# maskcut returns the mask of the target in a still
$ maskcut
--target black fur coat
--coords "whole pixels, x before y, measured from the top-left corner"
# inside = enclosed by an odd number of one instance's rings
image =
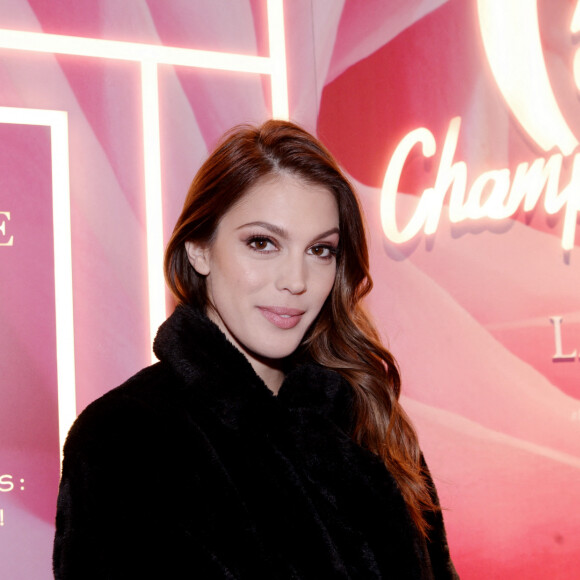
[[[64,580],[117,579],[238,579],[242,580],[311,579],[403,579],[454,578],[441,516],[433,516],[429,543],[418,535],[395,483],[381,461],[349,439],[351,388],[337,374],[310,363],[291,370],[276,397],[257,376],[246,359],[207,318],[186,307],[179,307],[160,328],[154,345],[159,361],[90,405],[73,425],[66,444],[58,506],[54,556],[55,578]]]

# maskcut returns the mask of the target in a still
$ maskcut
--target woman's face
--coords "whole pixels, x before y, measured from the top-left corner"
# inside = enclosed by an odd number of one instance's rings
[[[205,276],[209,301],[214,306],[207,314],[246,356],[259,374],[258,366],[285,358],[295,351],[309,327],[319,313],[333,286],[336,269],[336,252],[339,241],[339,218],[335,196],[323,186],[309,184],[292,176],[283,174],[259,180],[222,218],[210,246],[202,246],[192,242],[186,243],[189,260],[197,272]]]

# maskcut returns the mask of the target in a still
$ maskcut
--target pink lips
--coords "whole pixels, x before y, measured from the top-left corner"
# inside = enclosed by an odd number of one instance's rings
[[[266,319],[277,327],[283,329],[290,329],[298,325],[305,311],[296,309],[280,307],[259,307],[260,311]]]

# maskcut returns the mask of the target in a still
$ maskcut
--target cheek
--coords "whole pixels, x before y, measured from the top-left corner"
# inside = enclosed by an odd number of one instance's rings
[[[324,302],[330,293],[333,287],[335,281],[336,273],[336,267],[328,267],[325,271],[318,276],[316,287],[317,295],[321,302]]]
[[[266,284],[270,277],[269,271],[266,263],[259,264],[254,261],[249,261],[242,258],[229,264],[227,276],[232,284],[232,287],[238,291],[243,290],[248,293],[259,290]]]

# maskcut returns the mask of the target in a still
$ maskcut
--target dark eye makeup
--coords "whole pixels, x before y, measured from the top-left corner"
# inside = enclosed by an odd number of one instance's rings
[[[329,244],[317,244],[310,247],[308,252],[319,258],[324,259],[330,259],[336,256],[337,252],[337,248],[333,245]]]
[[[279,246],[276,240],[269,236],[261,234],[252,234],[245,239],[244,241],[249,248],[261,254],[267,254],[278,250]],[[322,260],[330,260],[336,257],[338,250],[337,246],[331,243],[318,243],[310,246],[306,252]]]
[[[262,253],[268,253],[277,249],[277,245],[274,240],[267,236],[261,235],[252,235],[246,239],[246,244],[253,250]]]

